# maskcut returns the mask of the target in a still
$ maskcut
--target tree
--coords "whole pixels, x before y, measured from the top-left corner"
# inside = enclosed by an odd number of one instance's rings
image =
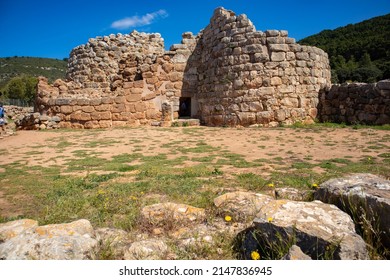
[[[366,51],[361,58],[359,62],[359,67],[365,67],[369,68],[373,66],[373,63],[372,63],[370,55],[369,55]]]
[[[17,99],[25,101],[31,103],[35,98],[36,86],[39,80],[35,77],[29,76],[19,76],[11,79],[7,84],[5,88],[5,94],[4,92],[5,97],[12,99]]]

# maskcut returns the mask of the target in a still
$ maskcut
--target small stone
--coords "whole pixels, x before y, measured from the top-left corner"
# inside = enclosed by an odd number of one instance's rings
[[[312,260],[312,258],[311,257],[307,255],[302,252],[301,248],[295,245],[293,245],[289,250],[287,254],[281,258],[283,259],[281,260]]]
[[[129,248],[125,250],[124,257],[125,260],[160,260],[164,258],[168,251],[168,247],[163,240],[152,239],[150,240],[137,241],[131,244]]]

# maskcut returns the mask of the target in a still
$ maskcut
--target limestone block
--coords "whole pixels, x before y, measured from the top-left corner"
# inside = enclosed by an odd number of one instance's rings
[[[87,121],[91,120],[91,117],[89,113],[82,112],[76,111],[78,112],[74,112],[70,115],[70,119],[73,121]]]
[[[181,81],[183,78],[183,73],[177,72],[173,72],[168,74],[169,78],[170,81],[172,82]]]
[[[138,102],[135,104],[135,108],[137,112],[144,112],[146,109],[146,104],[143,102]]]
[[[114,98],[114,103],[119,104],[125,103],[126,101],[126,97],[124,96],[118,96]]]
[[[281,109],[276,111],[275,112],[275,119],[279,122],[281,122],[285,120],[286,119],[286,115],[285,110]]]
[[[238,112],[236,113],[241,125],[246,126],[248,126],[252,124],[256,123],[256,114],[253,112]]]
[[[84,106],[89,106],[90,104],[90,100],[88,99],[77,99],[77,105]]]
[[[142,88],[131,88],[128,92],[126,89],[125,94],[126,95],[128,95],[130,93],[132,95],[142,94],[144,91],[144,89]]]
[[[279,62],[280,61],[284,61],[286,58],[286,53],[282,52],[272,52],[271,55],[271,61]]]
[[[287,52],[286,54],[286,58],[288,61],[295,60],[295,53],[293,52]]]
[[[91,107],[92,106],[96,106],[101,104],[101,99],[100,98],[98,99],[91,99],[90,102]]]
[[[266,48],[266,47],[260,44],[253,44],[245,46],[244,51],[246,53],[252,54],[253,53],[267,53]]]
[[[124,77],[125,75],[125,77],[128,76],[132,76],[136,74],[137,72],[137,67],[128,67],[124,69],[122,73]]]
[[[95,129],[100,128],[100,125],[98,121],[96,120],[91,120],[93,121],[88,121],[84,124],[84,128],[89,129]]]
[[[271,80],[271,85],[273,86],[277,86],[282,84],[282,81],[280,77],[272,77]]]
[[[95,105],[95,110],[98,111],[109,111],[111,107],[110,106],[109,104],[104,104],[96,106]]]
[[[142,80],[137,80],[133,82],[133,88],[139,89],[140,88],[142,89],[144,86],[144,81]]]
[[[107,128],[112,127],[112,121],[110,120],[99,120],[99,124],[100,128]]]
[[[280,34],[279,30],[266,30],[265,33],[267,37],[276,37],[280,35]]]
[[[125,105],[126,104],[113,104],[111,107],[111,112],[113,113],[117,113],[124,112],[126,108]]]
[[[262,111],[263,110],[263,106],[261,102],[257,101],[255,102],[250,102],[249,105],[249,111],[256,112]]]
[[[111,112],[107,111],[103,112],[92,112],[91,115],[91,119],[94,120],[110,120],[111,118]]]
[[[146,80],[147,84],[151,84],[154,85],[155,84],[160,80],[156,77],[150,77],[152,78],[147,78]]]
[[[101,101],[102,101],[103,104],[112,104],[113,102],[112,98],[108,97],[102,97]]]
[[[73,112],[73,108],[74,107],[65,105],[60,107],[61,109],[60,111],[62,112],[60,113],[69,114]]]
[[[267,43],[270,44],[285,44],[285,38],[283,37],[267,37],[266,40]]]
[[[275,88],[273,87],[262,87],[256,90],[256,94],[259,96],[265,97],[274,95],[275,91]]]
[[[86,113],[90,113],[96,110],[94,108],[93,106],[83,106],[80,108],[82,108],[81,110]]]
[[[297,52],[296,55],[296,59],[299,60],[303,60],[307,61],[310,60],[309,54],[306,52]]]
[[[278,52],[288,52],[289,50],[289,46],[286,44],[269,44],[270,51],[275,52],[273,51]]]
[[[70,100],[68,99],[59,98],[55,100],[55,105],[59,105],[60,106],[64,105],[68,105],[70,104]]]
[[[149,93],[144,95],[142,95],[142,99],[143,101],[147,101],[152,99],[156,97],[156,94],[153,92]],[[136,101],[138,101],[137,99]]]
[[[274,114],[274,112],[272,111],[265,111],[261,112],[257,112],[256,115],[256,123],[265,124],[269,123],[273,120]]]
[[[174,65],[171,63],[167,62],[162,65],[162,69],[167,73],[169,73],[174,69]]]

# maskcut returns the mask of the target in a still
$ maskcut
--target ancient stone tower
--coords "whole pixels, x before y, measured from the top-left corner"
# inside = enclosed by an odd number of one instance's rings
[[[251,125],[274,126],[280,124],[289,124],[299,121],[309,122],[316,118],[319,92],[330,86],[330,69],[327,54],[319,48],[297,45],[294,39],[288,37],[287,31],[268,30],[264,32],[256,30],[251,21],[244,15],[236,16],[233,12],[219,7],[214,12],[209,25],[195,37],[190,33],[184,33],[181,44],[172,45],[169,51],[165,51],[163,40],[159,34],[149,34],[134,32],[126,35],[118,34],[90,39],[87,44],[74,48],[70,55],[66,82],[58,79],[52,86],[44,79],[39,80],[36,110],[44,115],[59,117],[61,127],[91,128],[132,125],[147,125],[159,123],[168,126],[174,119],[186,117],[199,118],[204,125],[220,126]]]

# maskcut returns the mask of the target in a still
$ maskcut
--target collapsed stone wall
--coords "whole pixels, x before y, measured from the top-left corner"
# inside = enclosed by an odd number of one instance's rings
[[[185,65],[195,41],[191,33],[183,33],[183,44],[172,46],[170,53],[164,50],[163,40],[159,34],[151,34],[139,33],[135,31],[127,35],[118,34],[92,39],[85,45],[77,47],[71,52],[67,77],[68,81],[57,80],[53,85],[49,85],[46,79],[41,78],[38,83],[38,93],[36,103],[36,111],[52,116],[56,115],[61,117],[61,127],[90,128],[147,124],[152,120],[161,121],[162,115],[163,103],[167,101],[175,106],[176,112],[178,111],[179,102]],[[178,117],[177,113],[172,116]]]
[[[320,121],[353,124],[381,125],[390,123],[390,80],[384,80],[377,83],[370,84],[360,83],[356,83],[337,85],[333,85],[330,90],[321,92],[320,96],[319,117]]]
[[[318,48],[297,45],[294,39],[287,37],[287,31],[270,30],[265,32],[256,31],[254,26],[245,15],[236,16],[233,12],[219,7],[214,13],[208,26],[196,36],[188,32],[183,34],[182,43],[171,46],[170,51],[164,51],[164,43],[160,34],[150,34],[134,32],[125,35],[119,34],[90,39],[87,44],[76,47],[70,54],[66,81],[58,80],[50,86],[44,78],[39,80],[37,97],[35,110],[43,115],[60,117],[60,127],[87,128],[150,124],[158,122],[164,125],[169,125],[171,121],[181,116],[183,112],[181,106],[185,105],[186,116],[198,118],[206,125],[238,125],[247,126],[255,124],[266,126],[292,123],[296,121],[311,121],[317,116],[318,92],[330,86],[330,71],[327,54]]]

